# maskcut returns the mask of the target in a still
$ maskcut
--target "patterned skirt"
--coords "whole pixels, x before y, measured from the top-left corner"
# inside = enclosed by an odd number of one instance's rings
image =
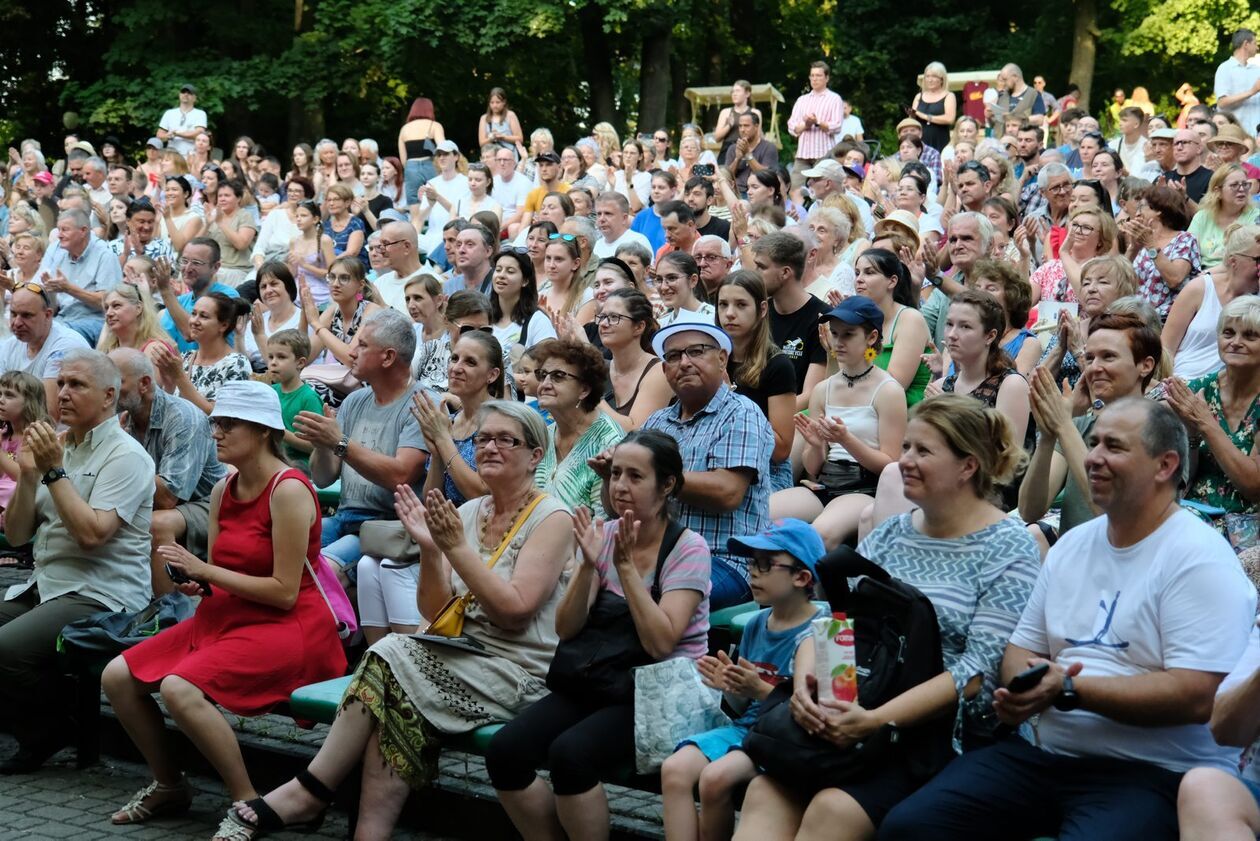
[[[356,670],[342,703],[343,712],[354,701],[361,703],[377,723],[381,754],[390,768],[415,789],[431,784],[437,773],[442,734],[464,733],[489,724],[506,722],[547,693],[544,681],[505,658],[478,654],[421,642],[403,634],[391,634],[369,649]]]

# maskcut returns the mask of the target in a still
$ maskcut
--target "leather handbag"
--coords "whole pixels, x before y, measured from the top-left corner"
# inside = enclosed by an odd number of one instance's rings
[[[419,562],[420,548],[410,536],[401,522],[397,520],[369,520],[361,523],[359,534],[361,553],[379,560],[389,560],[399,565],[409,565]]]
[[[446,603],[423,633],[427,635],[450,637],[457,637],[462,635],[465,614],[467,609],[475,600],[475,595],[470,591],[458,596],[454,596]],[[487,570],[494,567],[521,527],[527,520],[546,494],[539,494],[522,511],[504,537],[496,550],[487,563]]]
[[[301,371],[300,378],[307,383],[321,383],[339,395],[344,397],[358,388],[361,384],[346,365],[335,363],[319,363],[309,365]]]

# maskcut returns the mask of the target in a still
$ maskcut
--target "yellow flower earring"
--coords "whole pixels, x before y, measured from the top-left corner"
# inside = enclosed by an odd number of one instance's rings
[[[867,363],[873,364],[877,356],[876,350],[872,347],[868,346],[864,354],[864,358]]]

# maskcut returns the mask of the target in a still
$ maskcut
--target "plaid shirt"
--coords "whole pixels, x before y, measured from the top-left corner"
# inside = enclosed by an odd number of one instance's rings
[[[155,464],[156,474],[181,503],[208,499],[216,482],[227,475],[227,469],[218,459],[207,416],[191,402],[177,395],[170,395],[160,389],[154,389],[149,424],[140,442]],[[129,419],[126,429],[134,438],[136,431]]]
[[[743,468],[754,470],[755,475],[741,504],[731,512],[717,512],[686,503],[679,505],[680,522],[705,538],[714,557],[721,559],[747,576],[747,559],[728,554],[727,541],[730,537],[757,533],[769,525],[770,459],[774,444],[773,432],[765,415],[748,399],[722,385],[706,406],[686,421],[680,418],[681,405],[677,402],[652,414],[644,424],[643,429],[655,429],[670,435],[677,441],[686,471],[699,472]]]

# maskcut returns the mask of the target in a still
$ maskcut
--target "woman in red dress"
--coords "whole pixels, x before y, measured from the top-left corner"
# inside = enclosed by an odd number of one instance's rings
[[[155,779],[111,818],[116,825],[187,811],[193,797],[166,740],[162,715],[152,695],[158,691],[170,716],[220,774],[233,801],[256,797],[233,730],[216,705],[238,715],[260,715],[286,700],[294,688],[344,675],[346,662],[331,612],[311,575],[312,565],[320,562],[320,517],[314,488],[300,471],[289,466],[281,456],[284,427],[276,391],[262,383],[247,381],[224,384],[210,419],[219,459],[237,469],[215,487],[211,499],[208,564],[175,544],[157,549],[170,570],[192,580],[177,587],[188,596],[205,592],[193,617],[121,654],[106,667],[101,683],[119,719],[151,769]]]

